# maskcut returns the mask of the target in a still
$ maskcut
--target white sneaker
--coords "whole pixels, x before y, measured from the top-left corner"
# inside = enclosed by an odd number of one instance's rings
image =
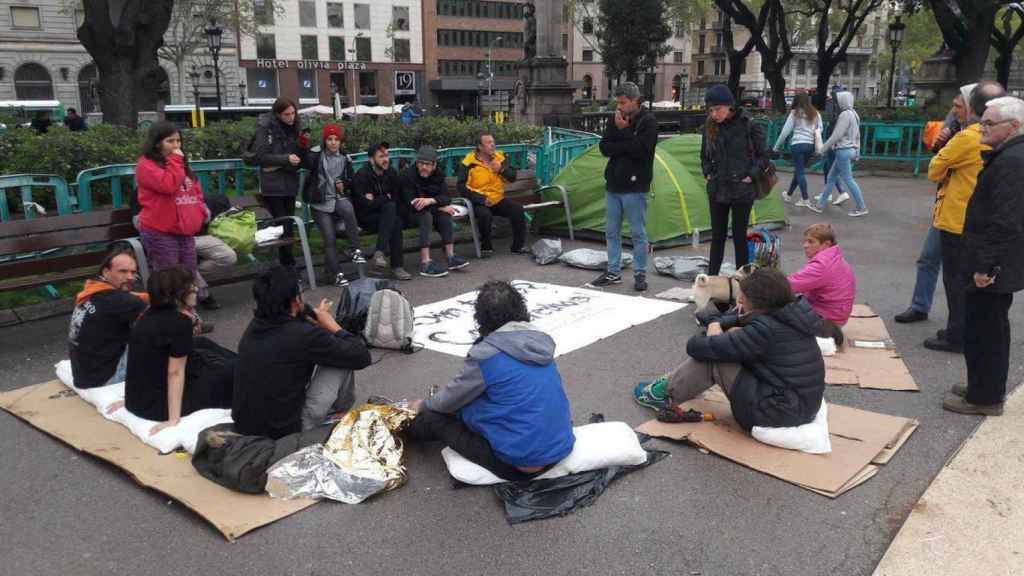
[[[853,210],[848,213],[848,216],[853,217],[858,217],[868,215],[869,213],[868,209],[864,208],[866,209],[860,210]]]
[[[806,206],[808,209],[814,212],[819,214],[823,213],[823,209],[817,205],[818,204],[808,202]]]
[[[833,200],[832,205],[836,206],[840,206],[842,204],[850,198],[849,193],[844,192]]]
[[[797,201],[794,205],[797,207],[809,207],[811,203],[807,200],[802,199]]]
[[[783,201],[787,203],[791,202],[792,198],[792,194],[784,192],[783,191],[782,196]]]

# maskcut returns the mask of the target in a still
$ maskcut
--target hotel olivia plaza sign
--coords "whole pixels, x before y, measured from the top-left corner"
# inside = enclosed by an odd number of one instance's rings
[[[263,58],[265,59],[256,59],[256,68],[279,69],[295,68],[301,70],[327,70],[332,71],[367,70],[366,62],[340,61],[300,60],[294,61]]]

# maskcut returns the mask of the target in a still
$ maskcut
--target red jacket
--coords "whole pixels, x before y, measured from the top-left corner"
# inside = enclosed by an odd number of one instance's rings
[[[164,166],[145,157],[140,157],[136,169],[136,178],[138,189],[138,200],[141,208],[139,219],[141,227],[148,230],[172,235],[193,236],[200,231],[207,215],[202,191],[198,181],[187,178],[182,157],[173,154],[168,157]]]

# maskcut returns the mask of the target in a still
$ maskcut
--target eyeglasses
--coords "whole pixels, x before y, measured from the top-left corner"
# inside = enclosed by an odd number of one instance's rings
[[[998,125],[1015,121],[1012,119],[1005,119],[1000,121],[994,122],[990,120],[984,120],[980,121],[980,125],[983,129],[986,128],[991,128]]]

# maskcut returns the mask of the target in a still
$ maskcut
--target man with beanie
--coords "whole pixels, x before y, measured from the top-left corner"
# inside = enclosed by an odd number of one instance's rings
[[[420,275],[427,277],[441,277],[447,275],[449,270],[457,270],[467,267],[470,262],[454,253],[453,227],[452,218],[456,212],[446,192],[445,178],[438,166],[438,155],[435,148],[426,144],[417,151],[416,161],[401,173],[403,211],[406,227],[419,227],[420,267]],[[430,253],[430,231],[432,226],[437,230],[441,237],[447,259],[447,268],[431,260]]]
[[[647,289],[646,273],[648,244],[645,226],[647,195],[651,190],[654,157],[658,136],[658,125],[654,116],[640,107],[640,89],[634,82],[624,82],[616,89],[617,109],[613,121],[608,123],[599,146],[601,153],[609,159],[604,173],[606,181],[606,237],[608,257],[607,271],[589,284],[595,288],[621,283],[622,224],[624,215],[629,220],[635,264],[634,289],[641,292]]]

